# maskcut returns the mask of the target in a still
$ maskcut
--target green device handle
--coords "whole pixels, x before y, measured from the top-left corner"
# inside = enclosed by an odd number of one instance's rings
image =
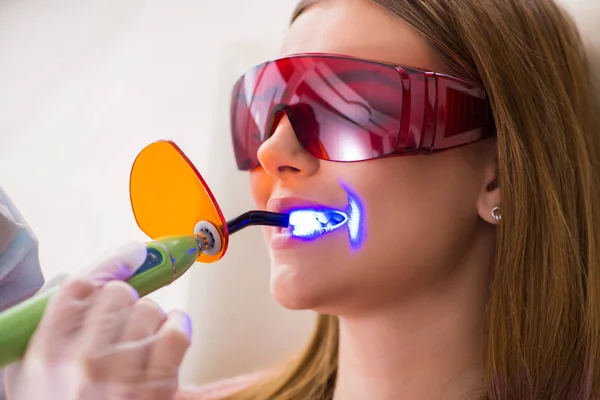
[[[147,257],[143,264],[127,282],[143,297],[173,282],[186,272],[194,263],[202,251],[195,236],[170,236],[146,243],[146,247],[148,251]],[[0,368],[19,360],[24,354],[31,338],[40,323],[50,298],[58,292],[61,287],[56,287],[36,295],[0,313]]]

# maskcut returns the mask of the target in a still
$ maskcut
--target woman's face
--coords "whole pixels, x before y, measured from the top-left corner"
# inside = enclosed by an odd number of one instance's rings
[[[355,241],[349,240],[348,226],[311,241],[284,239],[277,228],[264,228],[271,257],[271,289],[275,297],[283,306],[293,309],[309,309],[332,314],[349,314],[386,306],[409,297],[429,292],[437,293],[453,283],[467,264],[476,264],[475,259],[490,259],[494,243],[491,211],[498,201],[498,191],[486,188],[495,180],[494,143],[479,143],[431,155],[404,156],[349,163],[322,161],[305,152],[297,140],[288,120],[284,117],[270,138],[259,149],[260,167],[250,173],[252,192],[258,208],[279,211],[290,206],[322,205],[342,210],[348,209],[349,195],[360,203],[359,238]],[[425,40],[408,25],[367,0],[325,0],[312,5],[293,23],[284,42],[282,55],[310,52],[334,53],[422,68],[438,72],[449,72]]]

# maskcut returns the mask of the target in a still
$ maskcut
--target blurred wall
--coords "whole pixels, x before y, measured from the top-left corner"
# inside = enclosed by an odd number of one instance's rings
[[[295,0],[173,0],[0,0],[0,184],[6,189],[40,238],[41,260],[46,277],[80,271],[111,249],[129,240],[146,240],[132,217],[127,191],[129,170],[137,153],[148,143],[167,137],[179,144],[203,174],[229,218],[252,207],[246,175],[235,170],[229,139],[228,101],[232,83],[242,71],[263,60],[277,55]],[[268,261],[260,230],[255,228],[233,236],[228,257],[214,265],[198,265],[179,282],[152,295],[166,310],[177,306],[193,314],[195,339],[182,371],[183,383],[203,382],[261,368],[293,353],[306,340],[314,317],[308,313],[294,313],[281,309],[268,293]]]

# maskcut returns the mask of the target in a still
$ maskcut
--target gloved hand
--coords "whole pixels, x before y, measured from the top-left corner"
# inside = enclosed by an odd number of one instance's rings
[[[122,281],[128,279],[143,262],[146,256],[146,248],[141,244],[132,244],[109,258],[88,274],[65,281],[57,294],[50,301],[46,311],[22,361],[7,368],[5,375],[7,399],[12,400],[173,400],[178,384],[178,369],[190,344],[191,326],[188,317],[180,311],[173,311],[167,315],[152,301],[139,298],[134,289]]]

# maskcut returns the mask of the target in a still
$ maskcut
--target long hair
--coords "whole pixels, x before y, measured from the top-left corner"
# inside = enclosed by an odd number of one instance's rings
[[[600,110],[594,102],[586,57],[576,25],[565,12],[550,0],[371,0],[389,13],[404,20],[425,37],[449,67],[466,77],[481,81],[489,94],[497,129],[498,181],[501,189],[502,221],[499,225],[485,329],[485,381],[480,398],[492,400],[591,400],[600,398],[600,133],[597,114]],[[338,324],[336,317],[320,315],[313,337],[303,354],[279,374],[233,396],[229,400],[318,400],[331,398],[337,371]],[[294,15],[294,19],[314,0],[301,2]]]

